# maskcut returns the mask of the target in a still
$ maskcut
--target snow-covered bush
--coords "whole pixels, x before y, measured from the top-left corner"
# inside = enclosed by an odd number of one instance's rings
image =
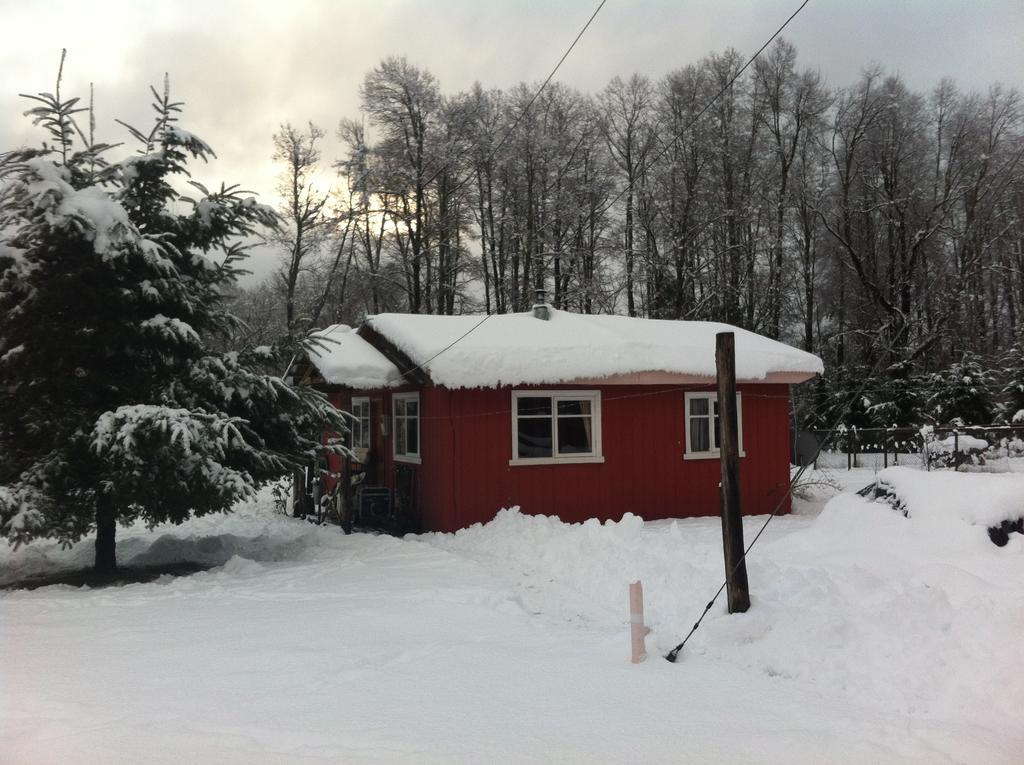
[[[991,424],[995,411],[995,400],[993,394],[995,383],[994,374],[977,354],[965,351],[960,360],[952,363],[948,368],[927,377],[927,387],[932,392],[927,402],[927,414],[936,424]]]
[[[926,454],[930,464],[955,469],[966,463],[984,466],[986,453],[990,447],[989,443],[984,439],[966,434],[958,434],[940,438],[926,439],[924,445]]]

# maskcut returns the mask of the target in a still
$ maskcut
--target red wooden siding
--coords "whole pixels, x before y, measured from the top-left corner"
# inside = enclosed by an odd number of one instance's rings
[[[592,518],[617,519],[629,511],[648,520],[718,514],[719,460],[684,460],[685,430],[684,391],[677,386],[608,386],[601,389],[603,463],[510,466],[512,429],[510,389],[451,390],[433,387],[420,390],[421,426],[421,463],[418,467],[418,502],[423,530],[450,531],[493,518],[500,508],[519,505],[524,513],[553,514],[570,523]],[[789,393],[787,385],[741,385],[744,457],[740,465],[744,514],[768,514],[785,495],[789,477]],[[375,482],[395,487],[391,438],[380,435],[380,415],[391,416],[391,393],[369,392],[374,423],[372,457],[380,463]],[[589,389],[593,386],[546,386],[537,389]],[[686,390],[713,390],[694,385]],[[787,498],[780,511],[790,511]]]
[[[490,519],[499,508],[519,505],[525,513],[554,514],[571,523],[593,517],[618,519],[627,511],[651,519],[718,514],[719,460],[684,460],[685,442],[684,395],[678,387],[609,386],[602,389],[602,451],[605,463],[508,466],[511,453],[510,389],[453,391],[451,395],[455,478],[450,521],[439,528],[450,530]],[[746,456],[740,461],[744,509],[747,514],[768,513],[784,495],[789,477],[788,419],[789,399],[786,385],[739,386],[743,394],[743,439]]]

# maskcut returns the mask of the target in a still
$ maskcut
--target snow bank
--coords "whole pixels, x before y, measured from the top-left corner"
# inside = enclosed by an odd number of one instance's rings
[[[908,516],[930,523],[964,522],[986,528],[999,525],[1004,521],[1012,521],[1024,516],[1024,475],[1009,473],[996,474],[992,473],[979,474],[940,470],[927,472],[904,467],[891,467],[878,473],[878,488],[894,496]]]
[[[531,313],[452,316],[385,314],[368,317],[367,324],[396,345],[417,364],[423,364],[435,383],[451,388],[495,387],[503,385],[548,384],[648,372],[659,372],[712,379],[715,375],[715,335],[726,330],[736,333],[736,378],[751,381],[763,380],[771,373],[791,373],[810,377],[824,370],[818,357],[748,331],[721,323],[656,320],[607,315],[583,315],[551,309],[549,321],[535,319]]]
[[[1024,675],[1007,680],[1007,671],[1024,672],[1024,660],[1010,637],[1024,624],[1019,590],[1012,585],[1024,571],[1024,537],[1017,535],[1005,549],[992,546],[982,530],[974,536],[935,528],[925,518],[902,516],[883,504],[846,494],[834,498],[818,518],[775,518],[747,561],[754,607],[745,615],[728,616],[723,594],[679,659],[691,668],[708,663],[733,667],[856,705],[872,705],[904,720],[937,715],[955,721],[1013,721],[1024,701]],[[501,511],[493,522],[448,535],[427,535],[423,541],[477,561],[502,574],[528,612],[541,619],[626,635],[628,582],[641,579],[644,585],[650,653],[664,653],[686,634],[724,578],[719,520],[693,519],[647,523],[627,514],[620,522],[565,524],[553,518],[522,515],[514,509]],[[745,537],[749,541],[765,519],[745,518]],[[984,688],[999,689],[996,700]]]
[[[522,514],[518,507],[501,510],[493,521],[449,534],[428,534],[421,538],[429,544],[473,558],[511,577],[519,598],[530,612],[573,622],[595,622],[617,626],[622,620],[623,584],[651,573],[643,559],[645,546],[650,540],[643,538],[644,520],[628,512],[619,522],[590,520],[580,524],[566,524],[554,516]],[[667,529],[669,539],[680,539],[679,526],[674,524]],[[681,559],[678,563],[684,570],[689,564]]]
[[[344,385],[355,388],[373,388],[392,387],[403,380],[398,368],[369,343],[362,338],[350,326],[338,324],[311,335],[313,342],[308,352],[309,358],[327,383]]]
[[[260,564],[287,561],[307,561],[336,552],[339,541],[335,529],[325,529],[287,517],[275,510],[271,490],[267,488],[259,492],[253,501],[241,504],[231,514],[213,514],[191,519],[183,525],[161,524],[150,530],[142,521],[117,530],[117,553],[119,564],[129,568],[191,563],[218,568],[237,558]],[[25,545],[16,550],[0,543],[0,586],[32,577],[88,568],[92,565],[95,552],[92,538],[87,538],[68,548],[63,548],[56,542],[42,540]]]

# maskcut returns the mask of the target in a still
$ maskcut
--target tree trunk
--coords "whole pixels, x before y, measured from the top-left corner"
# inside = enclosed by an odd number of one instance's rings
[[[110,493],[102,492],[97,495],[96,502],[96,533],[94,570],[98,573],[114,573],[117,569],[115,549],[116,513]]]
[[[628,184],[627,191],[625,218],[625,260],[626,282],[627,310],[628,316],[633,317],[637,315],[635,304],[633,271],[634,267],[633,234],[633,193],[632,189],[633,179],[629,174],[626,179]]]
[[[299,468],[292,471],[292,515],[295,517],[303,517],[307,514],[306,491],[306,477],[304,469]]]

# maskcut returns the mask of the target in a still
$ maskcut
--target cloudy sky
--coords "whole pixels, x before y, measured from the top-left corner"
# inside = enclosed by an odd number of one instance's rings
[[[62,46],[68,49],[64,93],[87,96],[89,82],[95,83],[99,134],[105,141],[125,138],[114,117],[142,125],[148,118],[148,87],[170,73],[173,94],[187,103],[183,125],[205,139],[218,152],[218,160],[196,176],[212,183],[225,179],[270,195],[274,184],[271,137],[280,122],[312,120],[332,132],[340,117],[359,115],[358,87],[366,71],[387,55],[402,54],[435,74],[448,94],[467,88],[477,79],[491,88],[544,79],[596,6],[598,0],[299,0],[272,2],[265,0],[70,0],[0,0],[0,151],[36,139],[39,135],[21,115],[26,105],[17,93],[51,90]],[[1020,88],[1024,82],[1024,2],[1017,0],[812,0],[785,33],[798,49],[802,65],[819,68],[833,85],[848,84],[872,60],[902,74],[914,88],[927,89],[947,74],[965,88],[981,89],[998,80]],[[799,0],[610,0],[559,72],[560,80],[584,90],[597,91],[613,76],[639,72],[655,77],[730,46],[751,54],[799,4]],[[325,147],[328,160],[338,155],[333,140]]]

